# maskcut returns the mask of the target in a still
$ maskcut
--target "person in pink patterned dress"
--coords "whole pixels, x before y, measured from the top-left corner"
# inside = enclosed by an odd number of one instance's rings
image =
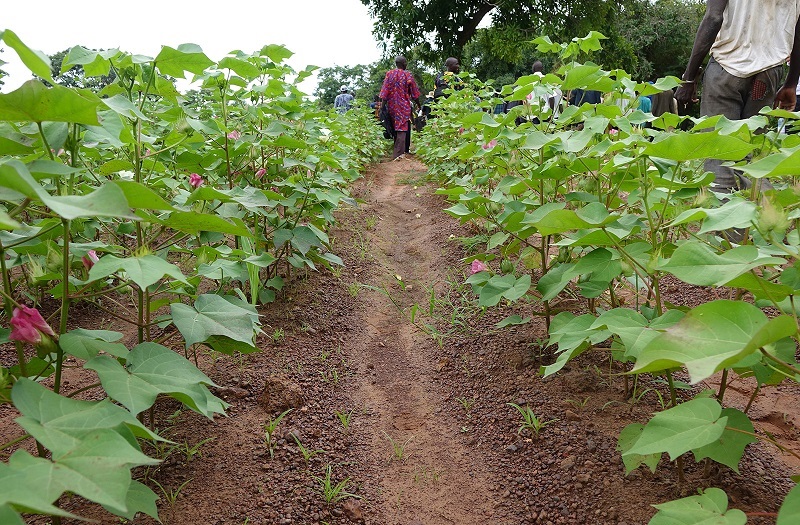
[[[396,158],[409,151],[410,143],[410,122],[412,118],[412,100],[418,107],[422,107],[419,99],[421,95],[412,74],[407,69],[407,59],[403,56],[397,56],[395,60],[396,68],[387,72],[379,96],[383,104],[386,104],[393,124],[395,133],[393,158]]]

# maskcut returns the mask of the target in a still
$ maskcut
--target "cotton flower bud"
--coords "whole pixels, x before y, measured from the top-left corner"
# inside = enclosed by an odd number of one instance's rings
[[[487,265],[483,262],[479,260],[473,260],[471,264],[470,269],[471,274],[475,274],[483,271],[487,271],[488,269]]]
[[[202,185],[204,181],[202,177],[198,174],[196,173],[192,173],[189,178],[189,183],[194,189],[198,188]]]
[[[89,250],[86,255],[82,258],[82,262],[87,271],[93,267],[95,263],[99,261],[99,257],[95,250]]]
[[[55,342],[50,338],[55,336],[54,332],[41,315],[37,309],[28,307],[23,304],[13,310],[11,321],[11,325],[12,329],[9,335],[10,340],[18,341],[35,345],[41,354],[48,354],[54,352],[56,348]]]
[[[770,200],[764,200],[760,212],[758,222],[758,230],[763,233],[770,232],[774,232],[782,236],[790,225],[786,212],[780,205],[774,205]]]

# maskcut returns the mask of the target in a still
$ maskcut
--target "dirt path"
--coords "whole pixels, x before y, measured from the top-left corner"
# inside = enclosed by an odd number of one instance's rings
[[[388,524],[479,524],[493,516],[496,496],[490,488],[498,485],[484,469],[485,462],[458,440],[459,426],[444,416],[446,395],[432,378],[437,370],[432,339],[414,329],[388,297],[374,292],[359,294],[359,299],[366,302],[363,321],[366,329],[363,339],[353,342],[351,353],[361,365],[356,378],[355,403],[369,408],[375,423],[367,430],[371,435],[371,471],[382,472],[380,504]],[[441,245],[448,240],[438,224],[442,219],[440,207],[437,214],[421,203],[431,195],[421,195],[413,185],[399,183],[415,174],[424,173],[427,169],[413,160],[404,159],[377,166],[375,171],[367,209],[379,219],[369,235],[374,261],[378,269],[371,286],[384,287],[403,308],[415,303],[425,306],[428,288],[445,278],[437,262],[442,259]],[[405,288],[396,280],[402,278]]]

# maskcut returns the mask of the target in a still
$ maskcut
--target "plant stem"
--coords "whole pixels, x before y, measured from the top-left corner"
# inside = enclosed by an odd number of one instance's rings
[[[4,309],[8,319],[12,318],[14,306],[18,304],[11,296],[11,286],[10,275],[6,265],[6,259],[5,248],[0,240],[0,271],[2,274],[3,285],[2,290]],[[20,372],[23,377],[27,377],[27,364],[24,352],[24,347],[20,341],[15,341],[15,347],[17,355]]]
[[[723,370],[719,391],[717,395],[717,400],[721,403],[723,399],[727,386],[727,382],[729,370],[727,368]]]
[[[63,231],[63,256],[62,263],[63,267],[62,290],[62,298],[60,312],[59,336],[67,331],[67,326],[70,300],[69,291],[70,261],[70,222],[66,219],[62,219]],[[57,344],[57,353],[55,367],[54,385],[53,389],[55,393],[59,393],[61,385],[61,380],[64,356],[60,344]]]

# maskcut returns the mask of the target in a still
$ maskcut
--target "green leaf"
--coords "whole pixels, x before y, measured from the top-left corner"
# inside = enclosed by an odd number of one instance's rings
[[[87,282],[92,282],[109,276],[120,271],[124,271],[128,279],[144,289],[154,284],[166,276],[187,284],[189,283],[179,268],[161,258],[154,255],[147,255],[139,257],[120,258],[109,254],[104,256],[91,268]]]
[[[658,510],[657,514],[649,521],[647,525],[743,525],[748,521],[745,513],[737,509],[727,510],[728,501],[725,492],[717,488],[708,488],[702,494],[688,497],[653,506]]]
[[[87,91],[79,91],[57,85],[47,89],[39,80],[29,80],[16,90],[6,94],[0,94],[0,121],[7,121],[16,122],[21,121],[38,122],[64,122],[93,125],[100,125],[97,112],[102,103],[99,98]]]
[[[502,276],[494,275],[481,287],[479,297],[479,306],[495,306],[504,298],[514,301],[525,295],[531,286],[531,276],[526,274],[518,279],[512,274]]]
[[[122,338],[122,334],[118,332],[102,330],[97,330],[75,329],[60,336],[59,341],[59,345],[63,351],[76,357],[83,360],[88,360],[96,356],[101,352],[104,352],[117,357],[124,357],[128,354],[128,350],[126,346],[115,342]]]
[[[621,432],[618,438],[617,450],[622,453],[623,462],[626,468],[626,475],[644,463],[654,474],[662,454],[660,453],[655,453],[647,455],[629,454],[627,453],[639,438],[644,430],[644,425],[638,423],[634,423],[626,426]]]
[[[106,399],[99,402],[84,401],[61,396],[28,379],[19,379],[12,388],[12,401],[23,416],[17,419],[18,423],[55,454],[61,454],[88,432],[100,429],[118,429],[123,426],[127,427],[134,435],[149,439],[161,439],[139,422],[130,412]]]
[[[25,525],[25,524],[21,517],[10,505],[6,504],[0,504],[0,523],[8,525]],[[3,473],[0,469],[0,480],[3,480]]]
[[[643,153],[648,156],[681,161],[710,158],[724,160],[741,160],[756,148],[751,144],[733,136],[721,135],[719,130],[709,132],[689,133],[681,132],[670,134],[664,134],[665,138],[646,147]]]
[[[140,183],[133,181],[120,180],[112,182],[121,189],[130,207],[136,209],[166,210],[171,211],[176,209],[166,201],[157,193],[150,188]]]
[[[570,282],[574,277],[571,271],[575,264],[571,263],[562,264],[550,269],[547,273],[538,280],[536,288],[542,295],[542,300],[545,301],[555,298]]]
[[[4,211],[0,209],[0,229],[7,230],[13,230],[21,227],[21,224],[12,218]]]
[[[161,73],[178,78],[185,78],[185,70],[200,76],[207,67],[211,66],[214,62],[205,55],[200,47],[194,44],[182,44],[176,49],[163,45],[161,50],[154,60],[157,68]]]
[[[530,317],[523,318],[516,314],[510,316],[495,324],[495,327],[499,329],[509,326],[526,324],[532,321]]]
[[[171,308],[173,321],[185,339],[185,344],[188,349],[192,344],[209,342],[212,336],[220,336],[239,343],[238,347],[242,348],[246,352],[254,352],[253,338],[256,330],[257,314],[253,308],[240,301],[213,294],[204,294],[199,297],[193,307],[180,303],[172,303]]]
[[[156,502],[159,498],[150,488],[136,480],[131,480],[125,502],[125,508],[121,509],[105,506],[106,510],[132,521],[136,514],[141,512],[159,521]]]
[[[672,460],[684,453],[717,441],[724,432],[728,417],[721,417],[721,407],[717,401],[707,398],[695,398],[670,409],[657,413],[645,427],[641,435],[626,454],[646,455],[667,452]]]
[[[274,44],[270,44],[263,47],[260,51],[260,56],[267,56],[272,62],[279,63],[286,59],[290,58],[294,53],[283,46]]]
[[[130,220],[138,220],[138,217],[131,213],[129,204],[122,190],[114,184],[106,184],[86,195],[50,196],[42,199],[44,203],[60,216],[66,219],[70,220],[82,217],[109,217],[122,218]]]
[[[25,450],[17,450],[12,454],[7,463],[0,462],[0,485],[3,489],[0,493],[0,518],[4,518],[7,512],[1,509],[8,509],[12,505],[40,513],[68,517],[73,517],[70,513],[51,505],[68,487],[67,480],[60,474],[61,470],[53,463],[43,458],[33,457]],[[8,523],[3,519],[0,523]]]
[[[127,408],[134,414],[138,414],[152,406],[159,394],[166,394],[182,402],[193,410],[210,418],[216,413],[223,413],[227,405],[208,391],[207,385],[216,386],[209,378],[189,361],[166,347],[153,343],[141,343],[132,349],[128,355],[125,368],[118,360],[108,356],[99,356],[86,363],[85,368],[96,371],[104,388],[109,396]]]
[[[667,261],[658,267],[674,275],[683,281],[690,284],[706,286],[722,286],[754,268],[769,265],[781,265],[785,263],[784,259],[762,255],[757,248],[751,245],[739,246],[718,255],[713,248],[704,243],[689,241],[679,246]]]
[[[225,233],[238,236],[251,237],[252,235],[244,225],[230,222],[217,215],[192,212],[173,212],[166,218],[157,220],[159,223],[177,230],[195,235],[200,232],[204,231]]]
[[[679,322],[651,341],[640,354],[631,373],[654,372],[685,365],[689,373],[693,384],[709,377],[718,371],[731,366],[760,348],[797,333],[797,327],[792,317],[780,316],[768,321],[765,314],[758,308],[742,301],[718,300],[703,304],[693,309]]]
[[[54,84],[52,77],[50,57],[40,51],[34,50],[25,45],[13,31],[7,29],[3,31],[0,31],[0,35],[7,45],[15,51],[25,66],[35,75],[49,81]]]
[[[794,486],[789,492],[785,498],[779,510],[777,518],[776,525],[793,525],[800,522],[800,486]]]
[[[728,418],[726,429],[717,441],[693,450],[697,462],[709,458],[730,468],[739,473],[738,466],[747,445],[759,441],[756,437],[735,431],[739,430],[753,434],[755,431],[752,423],[746,414],[734,408],[726,408],[722,410],[721,415]]]

